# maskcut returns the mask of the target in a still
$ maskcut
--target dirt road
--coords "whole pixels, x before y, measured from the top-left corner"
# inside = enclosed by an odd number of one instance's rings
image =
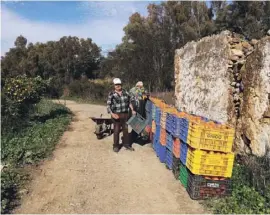
[[[59,213],[153,213],[204,213],[202,206],[197,202],[191,200],[179,181],[175,180],[173,174],[160,163],[153,150],[149,145],[139,146],[141,145],[134,144],[135,151],[133,152],[123,149],[117,154],[112,151],[112,136],[106,138],[98,141],[93,133],[95,124],[88,118],[91,116],[96,116],[102,113],[106,113],[105,107],[96,105],[80,104],[71,101],[67,101],[66,105],[72,110],[75,116],[69,130],[65,132],[58,146],[54,153],[53,158],[44,162],[38,169],[30,186],[29,194],[23,198],[22,205],[14,213]]]

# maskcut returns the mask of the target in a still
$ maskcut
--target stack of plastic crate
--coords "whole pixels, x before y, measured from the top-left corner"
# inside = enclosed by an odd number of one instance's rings
[[[167,113],[166,124],[166,129],[169,133],[173,135],[173,128],[174,124],[173,126],[174,121],[173,117],[174,115],[169,113],[168,115]]]
[[[192,199],[204,199],[210,197],[220,197],[228,195],[231,193],[231,185],[230,178],[232,174],[234,159],[234,153],[232,153],[232,146],[234,138],[234,129],[227,126],[218,124],[214,122],[203,120],[199,122],[189,121],[189,128],[187,140],[188,148],[186,160],[186,166],[188,169],[188,178],[187,191]]]
[[[152,121],[152,103],[149,99],[148,101],[147,99],[145,108],[146,112],[145,110],[146,114],[147,124],[148,125],[151,127]]]
[[[190,115],[183,112],[175,112],[174,109],[163,104],[161,100],[155,99],[152,105],[152,116],[155,123],[152,123],[152,130],[155,131],[154,139],[155,145],[155,150],[161,162],[165,162],[167,167],[173,171],[174,176],[180,180],[192,199],[202,199],[210,197],[222,197],[230,194],[231,190],[231,184],[230,180],[234,159],[234,155],[231,151],[234,138],[234,130],[224,125],[199,116]],[[164,126],[164,119],[166,122]]]
[[[188,176],[187,191],[192,199],[194,200],[205,199],[211,197],[224,197],[230,195],[232,191],[232,185],[231,180],[227,179],[219,178],[221,179],[214,179],[210,177],[206,177],[198,175],[191,174],[188,170]]]
[[[186,166],[186,162],[188,150],[188,145],[181,140],[180,141],[180,160],[184,166],[185,164]]]
[[[160,124],[163,129],[166,129],[166,121],[167,113],[164,111],[162,111],[160,119]]]
[[[161,131],[160,126],[156,126],[156,127],[153,139],[153,147],[158,157],[158,147],[160,143],[159,144],[160,138],[160,129]]]
[[[173,164],[172,171],[174,175],[175,179],[179,179],[180,171],[180,160],[174,156],[173,157]]]
[[[182,141],[186,143],[187,143],[187,140],[189,128],[189,123],[188,119],[184,118],[179,118],[180,130],[180,136],[179,136]]]
[[[179,179],[182,184],[185,188],[187,188],[188,182],[188,171],[186,166],[180,162],[180,168]]]
[[[173,141],[173,155],[180,160],[180,139],[178,138],[174,138]]]
[[[156,112],[156,105],[152,103],[152,120],[155,120]]]
[[[167,133],[165,129],[161,128],[160,135],[160,141],[161,145],[166,146],[167,137]]]
[[[156,107],[155,110],[155,121],[157,125],[160,125],[161,111],[162,110],[158,107]]]
[[[170,169],[172,169],[173,165],[172,167],[173,163],[173,138],[171,134],[169,133],[167,133],[166,138],[166,166]]]

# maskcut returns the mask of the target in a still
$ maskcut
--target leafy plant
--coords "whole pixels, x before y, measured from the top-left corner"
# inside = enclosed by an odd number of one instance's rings
[[[1,214],[8,213],[13,208],[18,205],[19,196],[18,193],[19,189],[23,186],[24,182],[28,180],[29,178],[28,174],[27,174],[21,171],[23,170],[12,168],[14,167],[10,167],[8,168],[4,168],[1,172]]]
[[[214,210],[214,213],[231,214],[259,214],[270,213],[270,182],[267,182],[262,193],[261,190],[262,186],[255,186],[262,180],[258,180],[265,177],[260,169],[261,168],[260,163],[254,164],[255,160],[257,162],[264,158],[258,158],[248,157],[244,159],[247,160],[248,158],[250,164],[253,163],[253,165],[241,164],[235,164],[233,171],[232,181],[233,185],[232,196],[223,199],[219,199],[212,201],[207,201],[206,205],[210,207]],[[261,175],[260,176],[253,173],[260,171]],[[268,171],[269,168],[264,171]],[[257,166],[255,170],[255,166]]]

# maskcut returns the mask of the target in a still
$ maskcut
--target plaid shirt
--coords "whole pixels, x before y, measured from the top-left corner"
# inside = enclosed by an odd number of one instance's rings
[[[122,90],[122,94],[121,96],[116,92],[114,91],[110,93],[109,94],[107,102],[107,110],[109,114],[112,113],[127,113],[129,109],[130,100],[131,100],[129,93],[125,90]]]

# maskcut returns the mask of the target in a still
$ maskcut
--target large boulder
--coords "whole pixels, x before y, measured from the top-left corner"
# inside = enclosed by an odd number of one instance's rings
[[[242,75],[244,88],[243,97],[243,101],[240,113],[239,124],[241,138],[241,142],[240,147],[253,153],[261,156],[265,154],[268,148],[270,150],[270,38],[269,36],[262,39],[258,42],[254,51],[247,59],[246,64],[245,70]]]
[[[225,31],[220,34],[202,38],[200,41],[187,43],[183,48],[176,50],[175,55],[175,89],[176,107],[181,110],[198,115],[206,117],[213,120],[228,124],[236,128],[236,139],[234,149],[240,152],[251,152],[257,155],[262,155],[266,153],[266,148],[270,146],[270,125],[269,120],[270,110],[269,106],[270,90],[270,47],[269,36],[257,41],[253,40],[250,42],[246,41],[239,35]]]

